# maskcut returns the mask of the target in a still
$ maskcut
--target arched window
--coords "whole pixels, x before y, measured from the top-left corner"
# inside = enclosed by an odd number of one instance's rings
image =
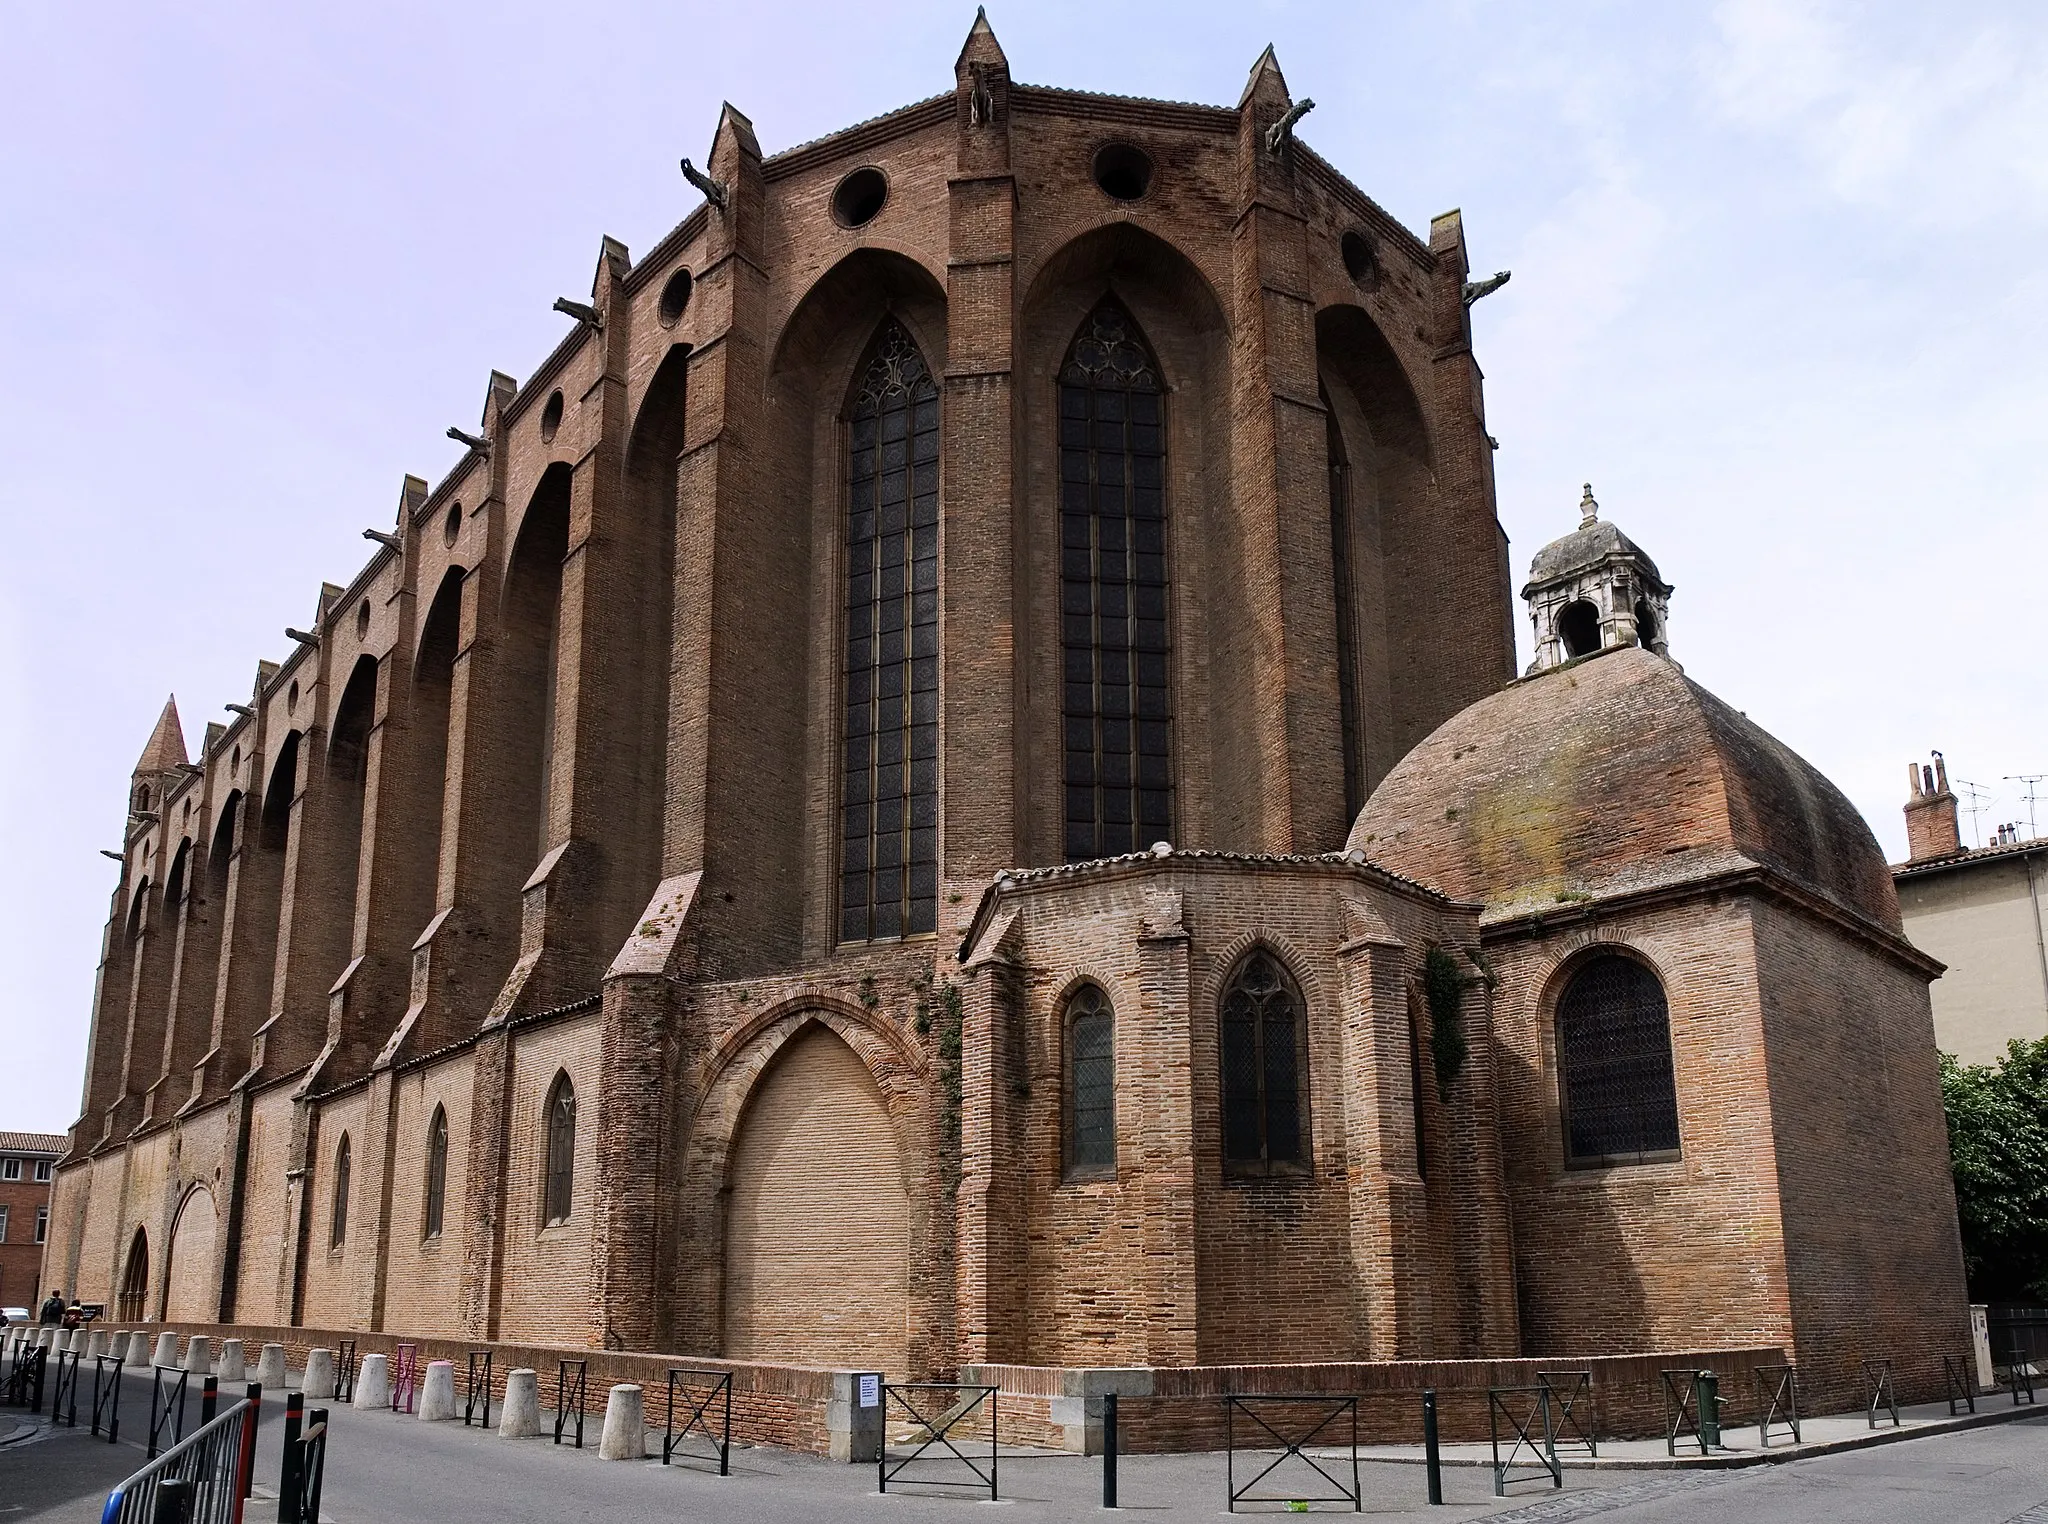
[[[1356,616],[1352,568],[1350,517],[1350,466],[1341,431],[1326,390],[1320,394],[1325,409],[1329,507],[1340,719],[1346,819],[1354,818],[1364,805],[1364,758],[1356,665]]]
[[[1602,638],[1599,611],[1589,600],[1580,599],[1567,604],[1558,616],[1557,631],[1567,657],[1574,658],[1593,654],[1601,650]]]
[[[551,1225],[566,1222],[570,1215],[573,1197],[576,1103],[574,1088],[565,1073],[558,1073],[548,1095],[546,1106],[546,1144],[543,1213],[544,1223]]]
[[[1557,1021],[1561,1093],[1567,1160],[1574,1165],[1614,1165],[1676,1156],[1680,1142],[1668,1008],[1661,982],[1649,968],[1630,957],[1607,953],[1590,960],[1574,973],[1559,999]]]
[[[1166,546],[1164,402],[1157,364],[1129,314],[1114,298],[1105,298],[1080,327],[1060,372],[1060,439],[1061,603],[1066,859],[1079,861],[1132,851],[1173,835],[1173,797]]]
[[[437,1104],[429,1126],[427,1144],[423,1238],[439,1237],[443,1228],[447,1171],[448,1129],[444,1107]]]
[[[842,798],[841,941],[860,941],[932,932],[935,928],[938,704],[938,390],[913,339],[892,319],[882,329],[854,400],[848,431],[846,551],[845,711]]]
[[[1114,1011],[1106,993],[1092,983],[1079,986],[1067,1000],[1064,1025],[1066,1170],[1069,1178],[1114,1174],[1116,1165],[1114,1097]]]
[[[1637,629],[1638,644],[1644,649],[1654,649],[1659,639],[1654,612],[1647,600],[1638,600],[1634,610]]]
[[[344,1132],[336,1149],[331,1215],[330,1246],[339,1249],[346,1241],[350,1184],[351,1150],[349,1136]]]
[[[1261,949],[1245,958],[1225,987],[1221,1005],[1221,1047],[1224,1156],[1227,1171],[1240,1174],[1282,1174],[1302,1171],[1308,1163],[1305,1081],[1307,1065],[1305,1012],[1300,996],[1276,959]]]

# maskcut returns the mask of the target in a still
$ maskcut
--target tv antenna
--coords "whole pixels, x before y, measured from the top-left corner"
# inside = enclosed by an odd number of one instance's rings
[[[1963,807],[1971,819],[1972,833],[1976,846],[1981,847],[1982,843],[1978,817],[1988,806],[1984,801],[1992,798],[1994,792],[1963,778],[1955,778],[1954,783],[1966,792],[1968,802]]]
[[[2003,781],[2016,781],[2024,784],[2024,796],[2028,807],[2029,827],[2029,838],[2038,838],[2039,834],[2036,818],[2036,786],[2048,778],[2048,773],[2039,775],[2006,775]]]

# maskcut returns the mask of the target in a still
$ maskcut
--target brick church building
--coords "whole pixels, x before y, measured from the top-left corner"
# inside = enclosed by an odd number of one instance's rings
[[[137,767],[99,977],[83,1109],[57,1176],[49,1275],[128,1321],[301,1325],[923,1374],[978,1365],[1181,1367],[1778,1345],[1816,1372],[1960,1349],[1968,1329],[1922,956],[1903,939],[1890,875],[1866,826],[1834,786],[1668,659],[1669,585],[1593,503],[1531,573],[1536,665],[1516,678],[1508,549],[1498,522],[1460,216],[1411,234],[1312,151],[1270,50],[1232,108],[1019,85],[978,19],[946,93],[768,158],[729,105],[691,182],[703,201],[640,260],[608,238],[561,343],[523,385],[494,371],[466,458],[437,486],[406,477],[395,524],[190,759],[170,706]]]

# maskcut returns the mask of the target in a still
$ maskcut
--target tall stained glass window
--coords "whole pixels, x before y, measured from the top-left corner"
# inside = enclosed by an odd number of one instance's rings
[[[1114,1173],[1116,1162],[1114,1112],[1114,1011],[1106,994],[1095,984],[1082,984],[1068,1000],[1066,1015],[1067,1170],[1069,1178]]]
[[[938,390],[911,336],[892,318],[879,336],[853,405],[848,438],[844,754],[842,788],[840,940],[852,942],[931,932],[935,929],[938,706]]]
[[[1081,326],[1059,374],[1065,857],[1075,862],[1132,851],[1172,836],[1173,802],[1166,553],[1164,400],[1156,362],[1127,311],[1113,298],[1105,298]]]
[[[547,1226],[567,1222],[572,1212],[576,1123],[576,1099],[573,1085],[565,1073],[558,1073],[546,1101],[546,1146],[543,1182],[543,1220]]]
[[[1260,949],[1244,959],[1225,988],[1221,1006],[1221,1080],[1225,1166],[1236,1174],[1288,1173],[1307,1167],[1306,1094],[1306,1027],[1302,1002],[1292,983],[1272,956]]]

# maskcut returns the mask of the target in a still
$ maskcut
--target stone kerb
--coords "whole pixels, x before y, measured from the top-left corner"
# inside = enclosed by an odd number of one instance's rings
[[[283,1343],[263,1343],[259,1356],[256,1379],[263,1387],[266,1393],[284,1391],[287,1384],[286,1353]]]
[[[500,1437],[509,1439],[538,1437],[540,1433],[537,1372],[529,1368],[518,1368],[509,1372],[506,1379],[500,1425],[498,1431]]]
[[[157,1336],[152,1363],[159,1367],[177,1367],[178,1335],[172,1331],[164,1331]]]
[[[417,1418],[421,1421],[451,1421],[456,1415],[454,1371],[452,1361],[434,1360],[428,1363],[417,1409]]]
[[[325,1401],[333,1399],[336,1394],[334,1351],[324,1347],[310,1349],[307,1355],[302,1388],[308,1401]]]
[[[352,1405],[359,1410],[389,1409],[390,1404],[390,1386],[388,1364],[388,1356],[382,1353],[369,1353],[362,1356],[357,1374]]]
[[[610,1388],[599,1451],[601,1460],[641,1460],[646,1458],[644,1399],[643,1388],[637,1384],[621,1383]]]

